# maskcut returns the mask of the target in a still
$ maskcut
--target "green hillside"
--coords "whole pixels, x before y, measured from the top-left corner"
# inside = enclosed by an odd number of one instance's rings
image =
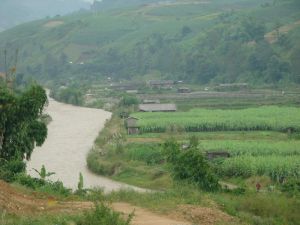
[[[82,0],[63,0],[65,1],[57,0],[22,0],[24,1],[16,0],[1,0],[0,15],[0,31],[7,29],[19,24],[30,21],[42,18],[49,16],[54,16],[59,14],[62,15],[83,9],[87,9],[91,6]]]
[[[300,82],[300,69],[299,65],[300,55],[300,2],[296,0],[275,1],[265,0],[224,0],[194,1],[187,0],[144,4],[129,4],[123,7],[114,7],[110,9],[94,10],[84,13],[79,13],[68,16],[42,20],[19,26],[7,31],[0,33],[0,50],[7,49],[13,58],[14,49],[19,49],[18,72],[42,81],[66,82],[75,77],[90,82],[103,79],[108,76],[118,80],[127,79],[148,79],[152,76],[158,76],[167,79],[178,79],[196,83],[247,82],[255,84],[272,83],[287,83]]]

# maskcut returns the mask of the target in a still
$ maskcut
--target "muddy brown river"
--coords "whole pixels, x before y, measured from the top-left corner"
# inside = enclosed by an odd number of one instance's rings
[[[43,146],[34,149],[31,159],[27,164],[27,173],[35,177],[39,176],[32,168],[39,170],[44,164],[47,171],[54,172],[56,173],[48,178],[53,181],[59,180],[63,182],[66,187],[76,190],[79,179],[79,173],[82,173],[84,180],[84,188],[103,187],[106,193],[114,190],[130,188],[140,191],[143,189],[141,189],[117,182],[111,180],[94,174],[87,169],[86,158],[89,151],[93,146],[95,140],[99,132],[104,126],[106,120],[110,119],[112,113],[99,109],[79,107],[58,102],[53,99],[49,98],[49,104],[45,111],[48,114],[52,117],[52,121],[48,126],[48,136]]]

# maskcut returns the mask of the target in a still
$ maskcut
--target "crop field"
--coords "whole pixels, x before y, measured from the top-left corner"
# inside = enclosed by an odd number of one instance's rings
[[[165,132],[169,130],[176,130],[189,132],[212,131],[265,131],[286,131],[290,129],[294,131],[300,131],[300,109],[295,107],[264,106],[263,107],[235,110],[220,110],[198,109],[194,109],[187,112],[154,113],[149,112],[143,113],[135,113],[131,115],[139,119],[138,123],[141,133],[156,133]]]
[[[300,145],[300,141],[276,141],[254,140],[211,140],[209,141],[201,141],[201,147],[207,151],[223,150],[229,152],[233,157],[240,156],[254,156],[252,157],[261,156],[268,156],[272,155],[281,156],[300,156],[300,151],[299,147]]]
[[[221,177],[233,177],[238,176],[243,177],[260,176],[264,175],[269,176],[272,180],[277,181],[281,178],[300,178],[300,151],[299,147],[300,141],[298,140],[275,141],[258,139],[256,140],[200,140],[199,150],[205,152],[216,151],[220,150],[229,152],[231,156],[227,159],[217,159],[212,162],[216,170]],[[149,165],[159,164],[163,161],[162,146],[158,143],[131,143],[127,144],[125,158],[132,160],[142,161]],[[147,138],[143,139],[146,141]]]

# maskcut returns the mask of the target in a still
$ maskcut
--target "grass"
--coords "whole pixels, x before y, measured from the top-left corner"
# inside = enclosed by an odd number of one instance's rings
[[[299,198],[290,198],[284,195],[276,193],[268,193],[270,192],[263,193],[249,192],[244,195],[221,194],[211,195],[210,197],[215,200],[218,204],[222,205],[225,211],[232,215],[238,216],[242,220],[251,224],[259,224],[263,225],[272,224],[276,225],[287,224],[299,224],[299,215],[297,212],[299,208],[300,204]]]
[[[7,214],[0,210],[0,225],[13,225],[17,224],[26,225],[55,225],[59,224],[64,225],[70,224],[83,225],[129,225],[131,220],[132,216],[130,216],[126,219],[119,213],[115,212],[107,206],[102,203],[97,203],[95,209],[88,211],[78,213],[64,214],[60,213],[52,214],[48,214],[32,216],[33,215],[27,216],[19,216]]]

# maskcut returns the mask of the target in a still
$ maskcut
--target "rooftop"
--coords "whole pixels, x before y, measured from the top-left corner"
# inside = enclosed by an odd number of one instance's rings
[[[177,109],[175,104],[140,104],[139,107],[139,111],[150,112],[161,112],[166,111],[164,112],[172,111],[176,111]]]

